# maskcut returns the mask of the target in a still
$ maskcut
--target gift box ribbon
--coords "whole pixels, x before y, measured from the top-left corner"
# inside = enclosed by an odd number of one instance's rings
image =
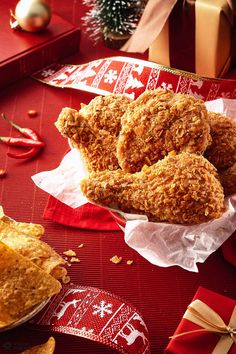
[[[183,34],[185,39],[189,34],[188,32],[196,33],[194,27],[195,21],[195,6],[196,0],[149,0],[146,6],[142,16],[136,29],[132,36],[125,44],[121,49],[122,50],[130,52],[145,52],[161,32],[168,18],[170,18],[171,25],[172,29],[171,31],[174,35],[174,33],[179,30],[177,26],[179,25],[183,26]],[[188,10],[189,12],[187,15],[187,23],[178,22],[182,19],[181,11],[185,12],[186,6],[187,3],[189,8]],[[227,0],[228,5],[230,10],[235,14],[235,7],[236,9],[235,1],[231,0]],[[172,11],[175,6],[175,12],[174,16],[170,16]],[[193,34],[193,44],[195,39]],[[227,10],[227,16],[229,13]],[[204,25],[204,31],[205,29],[205,23]],[[179,42],[178,45],[182,45]]]
[[[227,353],[231,347],[233,343],[236,343],[236,305],[234,308],[228,325],[224,322],[222,318],[210,307],[200,300],[196,299],[189,306],[183,317],[184,318],[203,328],[195,330],[180,333],[175,335],[169,338],[175,338],[183,336],[197,333],[202,332],[211,332],[216,333],[222,335],[211,354],[222,354]]]
[[[78,89],[102,95],[115,94],[123,94],[133,99],[137,98],[140,94],[147,90],[152,90],[160,87],[181,93],[186,93],[207,101],[222,97],[227,98],[236,98],[236,90],[235,86],[236,80],[217,79],[207,78],[191,73],[166,67],[155,63],[133,58],[118,56],[93,61],[82,65],[54,64],[34,74],[33,78],[46,84],[57,87]]]
[[[215,1],[207,0],[170,0],[166,1],[156,0],[150,0],[147,5],[137,28],[134,34],[121,49],[128,52],[144,52],[150,47],[150,59],[172,67],[186,70],[191,72],[206,73],[210,76],[223,76],[227,71],[230,65],[235,59],[235,37],[234,14],[232,9],[233,1],[219,0]],[[210,17],[209,28],[206,27],[206,22]],[[223,57],[220,59],[216,59],[218,55]],[[219,42],[221,47],[221,53],[219,50]],[[228,23],[226,31],[225,24]],[[208,61],[211,65],[207,64]]]
[[[101,289],[85,286],[72,285],[66,284],[58,295],[52,298],[48,305],[33,319],[29,325],[31,329],[37,329],[67,334],[85,338],[103,344],[124,354],[150,354],[150,346],[148,330],[142,317],[135,307],[119,297]]]

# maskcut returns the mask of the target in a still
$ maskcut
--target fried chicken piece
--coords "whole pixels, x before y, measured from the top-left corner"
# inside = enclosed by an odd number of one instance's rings
[[[219,172],[221,183],[224,189],[225,196],[228,196],[236,193],[236,162],[235,164],[226,170],[222,172]]]
[[[57,121],[55,124],[60,133],[65,137],[69,138],[73,146],[79,149],[89,171],[93,171],[114,170],[119,168],[118,161],[116,155],[116,150],[117,138],[113,136],[107,131],[95,129],[78,111],[67,107],[62,109]]]
[[[98,204],[127,211],[134,209],[142,211],[146,215],[151,216],[151,221],[168,221],[174,223],[196,224],[208,221],[220,217],[224,211],[224,198],[223,189],[218,178],[217,172],[214,166],[201,155],[193,154],[187,152],[183,152],[177,155],[170,154],[150,167],[146,166],[141,171],[134,174],[127,173],[122,170],[92,173],[88,178],[83,180],[81,184],[81,189],[85,196],[91,201]]]
[[[212,139],[212,143],[207,149],[205,153],[205,157],[218,169],[225,169],[232,166],[236,161],[236,125],[231,118],[223,116],[224,115],[212,112],[208,112],[209,121],[210,127],[210,132]]]
[[[121,128],[121,118],[126,110],[131,100],[125,96],[120,94],[111,94],[104,97],[102,96],[98,96],[92,99],[88,105],[81,104],[81,108],[79,112],[83,117],[87,119],[90,125],[94,128],[100,130],[104,130],[108,131],[111,135],[118,136]]]
[[[122,128],[118,139],[117,154],[119,164],[124,171],[133,173],[139,171],[146,164],[150,166],[167,155],[169,151],[174,151],[178,152],[183,151],[198,153],[203,153],[209,144],[210,140],[210,128],[207,119],[207,112],[203,101],[196,99],[190,95],[178,94],[166,90],[160,89],[145,92],[129,105],[122,119]]]

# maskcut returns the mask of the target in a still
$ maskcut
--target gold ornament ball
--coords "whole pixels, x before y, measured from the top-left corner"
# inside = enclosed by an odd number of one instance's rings
[[[19,26],[24,30],[28,32],[36,32],[41,31],[46,28],[50,21],[51,17],[51,10],[49,5],[46,0],[20,0],[17,5],[15,9],[15,18]]]

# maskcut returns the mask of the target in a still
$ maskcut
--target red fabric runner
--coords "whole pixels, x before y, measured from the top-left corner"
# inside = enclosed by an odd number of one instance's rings
[[[44,213],[43,218],[54,221],[67,226],[80,228],[82,229],[110,231],[121,230],[117,224],[114,220],[110,213],[105,209],[88,203],[78,208],[73,209],[51,196],[50,196],[47,203]]]

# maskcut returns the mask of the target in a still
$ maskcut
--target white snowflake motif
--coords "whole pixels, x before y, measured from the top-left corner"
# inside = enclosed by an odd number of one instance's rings
[[[167,82],[162,82],[161,87],[164,89],[168,90],[172,90],[173,87],[172,84],[166,83]]]
[[[111,309],[113,305],[109,303],[105,304],[107,303],[103,300],[102,300],[99,305],[93,305],[93,307],[95,310],[93,311],[93,315],[99,315],[101,318],[105,317],[106,314],[111,314],[114,312]]]
[[[104,82],[107,83],[112,84],[114,80],[115,81],[116,80],[118,76],[117,75],[117,70],[111,70],[111,69],[104,75],[105,79],[104,77]]]
[[[41,74],[43,77],[47,77],[55,73],[55,71],[51,69],[46,69],[48,70],[43,70],[41,73]]]

